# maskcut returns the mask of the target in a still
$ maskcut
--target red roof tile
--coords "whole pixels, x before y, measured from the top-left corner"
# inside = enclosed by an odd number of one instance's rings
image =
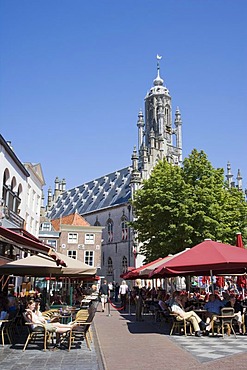
[[[59,218],[60,219],[55,219],[51,221],[53,226],[56,231],[59,231],[60,227],[60,225],[86,226],[90,226],[90,224],[81,216],[77,213],[73,214]]]

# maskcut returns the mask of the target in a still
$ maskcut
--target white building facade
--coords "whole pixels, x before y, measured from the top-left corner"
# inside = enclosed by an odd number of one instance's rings
[[[40,217],[40,211],[42,199],[42,188],[45,183],[40,163],[34,165],[30,163],[23,164],[16,155],[9,141],[8,143],[0,134],[0,222],[2,227],[14,229],[24,229],[36,237],[38,237]]]

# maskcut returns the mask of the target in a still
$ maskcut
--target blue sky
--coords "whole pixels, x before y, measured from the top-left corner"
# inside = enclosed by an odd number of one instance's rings
[[[129,165],[133,148],[137,143],[137,116],[140,108],[144,109],[144,98],[156,75],[156,53],[162,55],[161,66],[161,75],[172,96],[173,115],[177,105],[181,110],[183,125],[183,157],[187,156],[195,148],[205,151],[213,166],[226,168],[227,161],[231,161],[234,177],[239,167],[244,178],[243,183],[247,187],[246,139],[247,135],[247,33],[246,23],[247,0],[129,0],[115,1],[93,0],[89,2],[80,0],[0,0],[0,131],[5,139],[11,141],[17,156],[24,162],[41,163],[46,183],[45,192],[47,196],[47,186],[53,186],[55,177],[66,178],[68,189]]]

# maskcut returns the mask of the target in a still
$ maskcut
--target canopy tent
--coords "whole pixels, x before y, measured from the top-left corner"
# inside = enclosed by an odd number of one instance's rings
[[[212,275],[212,271],[215,274],[224,274],[245,273],[247,270],[247,250],[226,244],[209,240],[205,240],[205,241],[197,245],[178,256],[173,258],[156,269],[150,274],[150,277],[155,278],[169,276],[202,275]]]
[[[60,261],[58,257],[56,251],[55,253],[51,247],[51,246],[45,244],[31,234],[24,230],[19,231],[26,235],[23,235],[10,229],[7,229],[1,226],[0,227],[0,242],[6,245],[11,245],[23,251],[29,250],[33,253],[41,253],[45,255],[51,255],[52,258],[56,261],[58,266],[60,263]]]
[[[91,276],[96,274],[97,268],[96,268],[92,266],[88,265],[81,261],[56,252],[56,254],[60,259],[60,261],[65,262],[66,266],[67,267],[62,267],[62,276],[73,276],[73,277],[77,275],[79,276],[83,275],[89,275]]]
[[[142,266],[143,268],[139,273],[139,277],[142,278],[142,277],[149,278],[151,272],[153,271],[160,266],[169,261],[170,261],[177,256],[182,254],[188,250],[190,249],[188,248],[185,249],[185,250],[176,254],[170,254],[167,256],[158,260],[154,261],[154,263],[149,266]]]
[[[236,246],[240,248],[243,248],[244,250],[244,246],[242,237],[241,232],[238,232],[236,235]]]
[[[237,277],[237,286],[242,289],[242,294],[244,300],[245,294],[245,290],[247,287],[247,282],[246,275],[241,275]],[[240,248],[244,249],[244,246],[241,233],[239,231],[236,235],[236,245],[239,249]]]
[[[96,268],[95,268],[84,263],[56,252],[56,254],[63,263],[64,261],[67,267],[58,266],[52,257],[47,256],[39,254],[31,256],[18,260],[10,262],[4,265],[0,266],[0,275],[8,275],[12,274],[16,276],[31,276],[42,277],[51,275],[54,276],[75,277],[76,276],[91,276],[96,274]]]
[[[163,258],[159,258],[151,262],[130,271],[120,276],[121,277],[127,280],[138,279],[136,278],[144,279],[148,279],[150,273],[160,266],[169,261],[175,257],[183,253],[189,249],[190,248],[186,248],[185,250],[174,255],[173,254],[169,254],[169,255]]]
[[[31,237],[24,236],[11,230],[12,229],[7,229],[1,226],[0,227],[0,236],[1,240],[5,241],[16,246],[20,248],[20,249],[27,248],[31,249],[32,251],[41,252],[45,254],[48,254],[51,248],[50,246],[44,244],[33,236]]]
[[[157,260],[151,262],[137,268],[120,275],[121,278],[128,280],[133,280],[139,278],[140,278],[142,271],[143,270],[154,265],[158,262],[163,260],[162,258],[158,258]]]

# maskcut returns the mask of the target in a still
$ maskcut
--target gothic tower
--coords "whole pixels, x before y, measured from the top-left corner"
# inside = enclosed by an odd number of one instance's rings
[[[157,56],[157,76],[153,82],[153,86],[147,94],[145,98],[145,121],[142,111],[139,112],[137,124],[138,130],[138,155],[135,149],[132,156],[132,161],[138,159],[138,171],[139,169],[141,179],[148,179],[152,170],[159,160],[165,158],[170,162],[179,165],[182,163],[182,122],[179,108],[176,109],[174,125],[172,125],[172,112],[171,97],[169,91],[165,85],[163,80],[160,76],[160,61],[161,57]],[[137,178],[136,167],[135,165],[133,169],[135,173],[132,179],[132,185]]]

